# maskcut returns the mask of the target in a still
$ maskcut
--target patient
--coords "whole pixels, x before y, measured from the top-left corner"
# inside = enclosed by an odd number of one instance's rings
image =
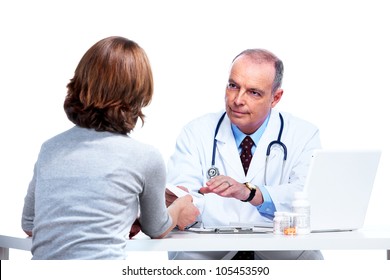
[[[198,209],[194,206],[190,195],[178,199],[166,209],[164,193],[166,177],[164,160],[156,148],[139,142],[128,135],[134,128],[139,119],[144,123],[144,116],[142,109],[150,103],[153,95],[153,79],[150,65],[146,53],[137,43],[122,37],[110,37],[99,41],[84,54],[75,71],[74,76],[67,85],[68,92],[63,105],[68,118],[75,126],[57,135],[43,143],[34,168],[33,176],[28,188],[22,215],[22,228],[32,239],[32,259],[126,259],[125,249],[127,236],[132,225],[139,213],[139,222],[143,233],[153,238],[163,238],[176,226],[183,230],[185,225],[194,222],[199,213]]]

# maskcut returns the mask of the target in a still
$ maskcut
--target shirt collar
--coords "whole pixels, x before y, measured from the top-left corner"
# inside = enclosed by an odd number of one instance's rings
[[[270,118],[270,114],[269,114],[266,119],[260,127],[253,133],[249,135],[247,135],[241,131],[240,130],[236,125],[232,124],[231,125],[233,133],[237,147],[238,148],[243,140],[246,136],[250,136],[252,139],[256,147],[267,126]]]

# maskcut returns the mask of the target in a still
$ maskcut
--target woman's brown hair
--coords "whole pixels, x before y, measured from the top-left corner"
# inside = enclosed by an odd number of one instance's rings
[[[138,118],[144,123],[144,115],[141,109],[150,104],[153,93],[153,77],[149,61],[145,52],[137,43],[122,37],[108,37],[94,44],[82,57],[75,71],[74,76],[67,85],[68,91],[64,104],[64,109],[70,121],[81,127],[91,128],[97,131],[106,131],[123,134],[127,134],[134,129]]]

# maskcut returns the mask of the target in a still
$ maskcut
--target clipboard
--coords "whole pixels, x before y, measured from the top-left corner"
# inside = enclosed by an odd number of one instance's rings
[[[265,227],[255,227],[257,226],[249,227],[242,227],[228,226],[224,226],[212,228],[205,228],[201,226],[202,227],[190,227],[186,229],[186,231],[191,232],[193,232],[203,234],[264,234],[271,233],[273,232],[273,228]]]

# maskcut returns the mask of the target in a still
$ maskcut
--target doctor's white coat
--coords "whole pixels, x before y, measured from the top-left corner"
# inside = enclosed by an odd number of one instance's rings
[[[244,174],[229,118],[225,116],[216,137],[217,141],[215,164],[221,174],[229,176],[240,182],[250,182],[257,186],[265,186],[271,197],[277,211],[291,211],[291,204],[294,192],[303,190],[304,183],[313,151],[321,147],[318,128],[312,124],[282,111],[284,126],[281,140],[286,146],[288,152],[283,174],[281,174],[283,159],[283,151],[278,145],[274,145],[269,158],[267,170],[267,184],[265,184],[264,177],[266,150],[270,142],[277,139],[281,125],[278,111],[272,110],[268,125],[258,144],[250,165],[247,175]],[[175,152],[168,161],[167,183],[177,186],[183,186],[196,193],[208,180],[206,174],[211,165],[214,136],[217,124],[223,112],[218,112],[205,115],[190,122],[183,128],[177,140]],[[200,218],[205,226],[220,226],[235,223],[254,224],[272,220],[260,214],[256,207],[247,202],[243,202],[233,198],[226,198],[213,194],[205,194],[203,199],[197,203],[201,213]],[[273,215],[273,209],[262,209],[268,214]],[[283,183],[278,184],[281,178]]]

